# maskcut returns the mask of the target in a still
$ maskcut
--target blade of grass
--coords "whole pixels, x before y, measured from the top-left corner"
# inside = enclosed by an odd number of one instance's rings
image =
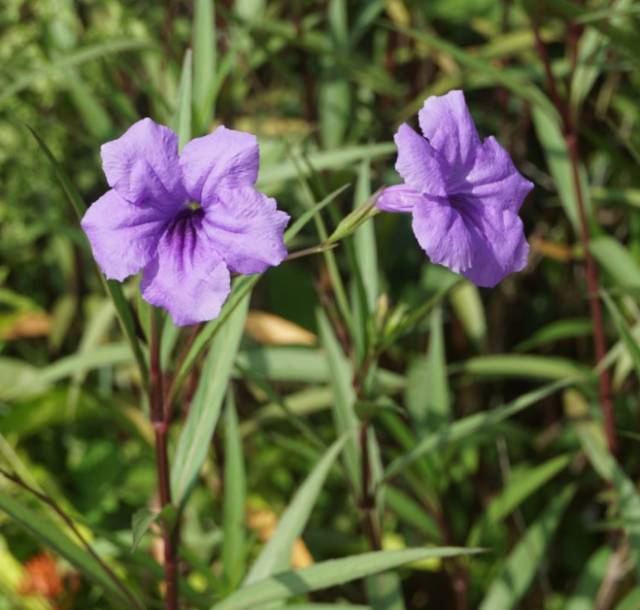
[[[535,404],[559,390],[567,387],[583,379],[579,377],[574,377],[552,383],[524,394],[509,403],[486,412],[474,414],[454,422],[443,431],[425,436],[409,451],[395,459],[387,468],[385,475],[385,481],[395,476],[421,457],[430,452],[440,450],[449,445],[460,441],[478,432],[498,423]]]
[[[333,415],[336,431],[339,436],[347,435],[348,439],[345,451],[345,463],[352,483],[355,489],[361,489],[360,473],[361,474],[358,442],[356,436],[358,421],[355,411],[355,395],[352,383],[353,376],[351,365],[347,360],[334,334],[326,314],[322,310],[318,310],[317,315],[320,340],[325,350],[330,374],[330,384],[334,392]]]
[[[640,497],[635,485],[608,450],[602,428],[598,423],[583,420],[575,422],[576,430],[583,449],[596,472],[606,481],[610,482],[616,495],[615,503],[625,532],[629,540],[631,557],[633,561],[636,577],[640,577]]]
[[[193,59],[194,69],[193,98],[198,134],[206,133],[213,116],[214,93],[216,66],[216,29],[214,17],[214,4],[212,0],[196,0],[193,22]]]
[[[245,524],[246,484],[245,468],[242,447],[242,441],[239,430],[233,391],[230,387],[227,393],[227,402],[225,412],[225,434],[224,489],[223,540],[222,555],[225,584],[230,591],[235,590],[242,580],[245,568]]]
[[[284,572],[242,588],[224,600],[212,606],[211,610],[242,610],[256,608],[260,604],[287,599],[287,598],[338,585],[401,566],[405,564],[431,558],[442,558],[474,553],[474,550],[454,547],[443,547],[439,548],[420,548],[397,551],[384,551],[361,554],[341,559],[325,561],[300,570]]]
[[[527,591],[546,556],[546,551],[549,546],[566,508],[575,494],[575,486],[569,486],[551,499],[546,509],[529,528],[507,559],[499,575],[490,583],[488,592],[480,606],[480,610],[512,610],[518,607],[520,600]]]
[[[249,300],[246,296],[231,315],[211,345],[200,376],[200,380],[190,407],[186,422],[179,438],[172,466],[171,481],[174,501],[178,506],[186,499],[189,490],[206,458],[212,436],[216,426],[236,354],[242,336]]]
[[[130,607],[133,600],[137,609],[142,607],[140,600],[127,588],[128,596],[123,593],[124,583],[120,582],[121,586],[116,586],[110,575],[106,573],[101,565],[86,551],[66,536],[57,525],[40,513],[34,511],[27,505],[3,493],[0,497],[0,509],[9,515],[13,520],[30,533],[39,541],[63,557],[90,580],[100,587],[112,601],[115,608]]]
[[[252,566],[245,581],[244,586],[257,582],[285,570],[290,567],[292,549],[295,542],[302,534],[329,472],[346,441],[344,437],[334,442],[314,468],[297,492],[295,496],[279,520],[277,529]]]

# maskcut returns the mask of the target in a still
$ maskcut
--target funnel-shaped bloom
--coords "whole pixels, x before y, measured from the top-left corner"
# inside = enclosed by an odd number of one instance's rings
[[[142,295],[150,304],[167,309],[177,325],[187,325],[216,318],[230,290],[230,272],[245,274],[259,273],[282,262],[287,255],[282,236],[290,216],[276,209],[276,201],[254,189],[259,167],[259,150],[255,135],[219,127],[212,134],[189,141],[179,155],[177,136],[173,131],[146,118],[132,125],[123,136],[102,146],[101,150],[104,172],[111,189],[90,207],[82,220],[82,226],[89,239],[95,259],[107,277],[121,281],[143,269]]]
[[[463,275],[479,286],[494,286],[508,274],[521,270],[527,263],[528,247],[518,212],[527,194],[534,187],[515,168],[509,155],[492,136],[481,142],[469,112],[462,91],[452,91],[442,97],[428,97],[418,115],[422,136],[404,123],[394,137],[398,151],[396,169],[404,180],[404,184],[385,189],[377,201],[378,207],[385,211],[411,213],[413,231],[420,245],[432,261]]]

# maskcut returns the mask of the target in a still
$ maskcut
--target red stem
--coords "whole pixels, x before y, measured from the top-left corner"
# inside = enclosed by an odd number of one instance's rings
[[[160,367],[159,350],[160,345],[157,321],[153,311],[151,323],[150,361],[150,413],[155,435],[155,450],[161,510],[172,503],[167,443],[168,423],[165,417],[163,402],[162,381],[162,372]],[[178,529],[173,529],[168,523],[162,523],[164,555],[164,567],[166,591],[166,610],[178,610],[177,559],[175,533]]]
[[[538,24],[534,21],[533,28],[537,51],[543,63],[548,84],[551,99],[562,120],[565,142],[571,166],[572,179],[577,202],[580,226],[580,234],[585,260],[585,267],[590,313],[594,330],[594,349],[597,363],[602,362],[606,355],[606,343],[601,306],[599,296],[599,285],[598,270],[589,247],[590,234],[579,170],[578,136],[576,123],[572,118],[568,102],[559,95],[547,50],[541,38]],[[608,445],[611,453],[615,454],[618,449],[618,441],[615,423],[615,414],[612,396],[611,382],[608,370],[603,367],[599,374],[599,395]],[[577,46],[577,39],[572,42]]]

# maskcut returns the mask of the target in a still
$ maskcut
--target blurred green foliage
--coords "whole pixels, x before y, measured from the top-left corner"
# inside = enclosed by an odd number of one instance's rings
[[[181,595],[184,608],[371,608],[375,610],[466,609],[636,609],[639,597],[638,401],[640,318],[640,244],[638,6],[633,1],[313,0],[138,1],[134,0],[2,0],[0,18],[0,464],[32,489],[0,476],[0,609],[162,607],[160,523],[181,519]],[[259,278],[239,278],[223,318],[205,325],[193,343],[163,318],[162,364],[167,378],[177,380],[171,450],[174,491],[181,511],[159,513],[152,442],[142,373],[127,341],[146,359],[150,313],[131,278],[115,306],[106,293],[57,172],[28,128],[40,136],[85,206],[105,190],[98,149],[144,115],[174,127],[185,141],[221,124],[257,133],[261,147],[260,186],[300,223],[288,241],[293,252],[324,242],[355,207],[345,238],[334,248],[286,263]],[[393,133],[402,121],[412,122],[425,97],[463,87],[481,135],[495,134],[536,188],[521,211],[531,244],[530,265],[492,290],[480,290],[426,260],[404,216],[379,215],[358,226],[363,206],[380,186],[395,183]],[[587,192],[592,252],[601,269],[609,353],[601,365],[611,370],[621,451],[613,458],[603,445],[574,186],[559,118],[547,94],[544,70],[534,46],[532,21],[538,21],[561,97],[568,99],[579,129],[581,178]],[[274,572],[311,565],[303,587],[291,576],[271,578]],[[113,578],[85,548],[61,513],[66,514],[113,574]],[[484,547],[488,552],[471,556],[436,547]],[[133,313],[125,336],[117,321],[124,308]]]

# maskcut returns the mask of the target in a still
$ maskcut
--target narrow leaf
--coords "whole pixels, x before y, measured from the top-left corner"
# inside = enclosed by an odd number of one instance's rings
[[[256,582],[290,567],[291,554],[295,540],[301,536],[329,472],[335,460],[345,444],[346,438],[341,438],[334,442],[304,482],[281,517],[275,532],[253,565],[245,581],[245,586]]]
[[[216,62],[216,31],[214,17],[214,5],[213,0],[196,0],[193,22],[193,43],[194,55],[193,59],[194,69],[193,98],[198,128],[198,132],[206,132],[213,116],[213,110]]]
[[[260,604],[287,599],[295,595],[300,595],[353,581],[372,574],[390,570],[405,564],[426,559],[452,557],[476,552],[476,550],[453,547],[442,547],[440,548],[420,548],[395,551],[382,551],[362,554],[340,559],[326,561],[301,570],[284,572],[244,587],[240,589],[221,602],[213,606],[211,610],[240,610],[256,608]]]
[[[246,484],[245,468],[237,416],[233,392],[230,387],[227,393],[227,402],[225,412],[225,442],[224,483],[223,548],[222,546],[223,566],[226,584],[231,590],[235,589],[242,579],[245,567],[245,518]]]
[[[180,82],[178,103],[176,109],[176,113],[173,122],[177,134],[179,138],[179,148],[182,149],[187,142],[191,139],[192,122],[192,53],[190,49],[186,51],[184,58]]]
[[[546,509],[529,528],[507,559],[503,568],[495,580],[490,584],[488,592],[480,606],[480,610],[510,610],[517,608],[521,599],[531,584],[541,564],[545,560],[547,549],[558,527],[563,514],[574,494],[576,487],[570,486],[551,499]]]
[[[403,455],[395,459],[386,470],[385,479],[388,479],[398,474],[424,455],[435,450],[440,450],[453,443],[458,442],[504,420],[560,390],[576,382],[578,378],[573,378],[552,383],[522,395],[511,402],[487,412],[477,413],[454,422],[444,430],[435,434],[429,434],[422,438],[413,448]]]
[[[328,319],[322,310],[318,310],[317,314],[320,340],[325,350],[330,374],[330,383],[334,393],[333,416],[337,434],[349,436],[345,450],[345,461],[352,483],[356,489],[360,488],[360,465],[359,450],[355,433],[358,423],[354,408],[355,394],[352,384],[352,369],[343,352],[334,334]]]
[[[121,581],[119,587],[105,571],[103,567],[84,549],[71,540],[60,530],[58,526],[43,515],[34,511],[27,505],[3,493],[0,497],[0,509],[9,515],[15,522],[28,531],[40,542],[49,547],[63,557],[89,579],[101,588],[113,600],[115,608],[129,608],[134,600],[137,608],[141,607],[140,601]]]
[[[178,505],[184,500],[206,457],[219,415],[233,365],[243,331],[249,300],[247,296],[232,314],[212,343],[205,361],[198,386],[188,414],[187,420],[179,438],[173,465],[171,478],[174,500]]]

